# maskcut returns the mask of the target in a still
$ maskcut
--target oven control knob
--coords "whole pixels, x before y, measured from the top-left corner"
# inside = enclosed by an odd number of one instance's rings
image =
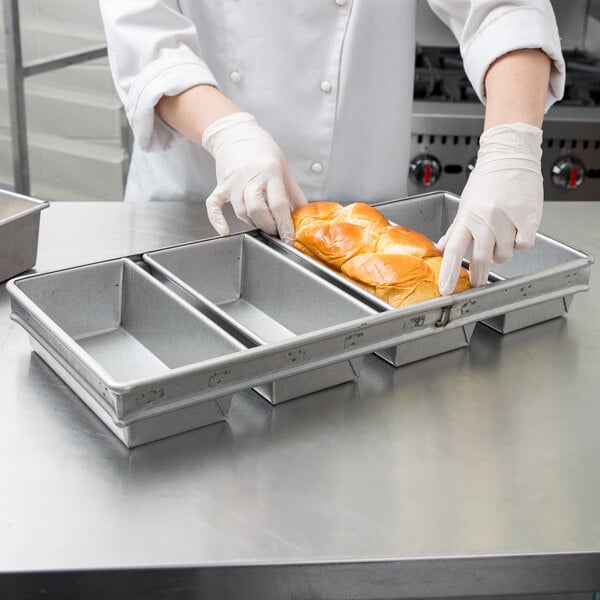
[[[441,164],[434,156],[427,154],[422,154],[414,157],[409,164],[409,175],[412,181],[421,186],[425,187],[429,187],[435,183],[439,178],[441,174]]]
[[[572,156],[565,156],[557,160],[552,167],[551,174],[552,182],[558,187],[568,189],[576,189],[583,183],[586,173],[584,164],[578,159]]]

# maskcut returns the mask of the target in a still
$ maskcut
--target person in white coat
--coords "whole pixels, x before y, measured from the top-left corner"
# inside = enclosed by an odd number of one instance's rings
[[[277,0],[100,0],[111,68],[117,90],[134,133],[134,148],[124,199],[130,201],[205,200],[209,219],[219,234],[229,233],[221,208],[229,201],[240,219],[290,242],[294,234],[290,211],[307,201],[372,202],[405,196],[408,169],[415,48],[416,0],[302,0],[294,3]],[[441,294],[452,293],[463,258],[471,245],[470,277],[473,285],[485,284],[492,261],[502,262],[533,243],[542,214],[541,129],[544,112],[563,94],[564,66],[554,14],[548,0],[430,0],[429,5],[456,35],[468,77],[487,109],[477,162],[462,193],[457,216],[438,246],[444,253],[439,285]]]

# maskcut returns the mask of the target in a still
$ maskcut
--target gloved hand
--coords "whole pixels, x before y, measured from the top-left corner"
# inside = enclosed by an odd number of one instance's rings
[[[486,284],[492,261],[500,263],[512,257],[513,249],[522,250],[533,245],[542,214],[543,198],[543,184],[541,172],[541,151],[542,131],[537,127],[522,123],[500,125],[487,130],[480,136],[480,147],[475,168],[471,173],[462,195],[456,217],[447,232],[437,243],[438,249],[444,253],[439,278],[439,290],[442,295],[449,295],[454,291],[462,261],[471,242],[473,242],[470,264],[470,278],[472,287]]]
[[[253,227],[257,227],[290,243],[294,241],[294,228],[290,211],[308,202],[291,172],[282,152],[271,136],[259,126],[254,117],[248,113],[236,113],[218,119],[205,130],[201,145],[215,157],[217,186],[206,201],[209,220],[220,235],[225,235],[230,231],[222,212],[223,204],[231,202],[237,217]]]

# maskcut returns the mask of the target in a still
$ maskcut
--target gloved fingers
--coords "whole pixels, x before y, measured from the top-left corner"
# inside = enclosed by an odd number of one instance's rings
[[[492,256],[494,262],[498,263],[502,263],[512,258],[515,242],[516,230],[512,227],[507,227],[501,232],[496,232],[496,240]]]
[[[454,293],[462,265],[462,260],[465,255],[472,240],[472,235],[469,229],[463,223],[457,224],[453,223],[447,235],[444,246],[442,263],[440,269],[438,284],[438,288],[441,295],[449,295]]]
[[[444,253],[446,246],[454,228],[454,221],[450,226],[446,232],[438,241],[435,245],[438,250],[442,253]]]
[[[287,190],[290,208],[293,210],[308,203],[304,193],[297,182],[297,180],[291,172],[287,163],[284,166],[283,174],[285,187]]]
[[[533,246],[535,242],[535,239],[538,227],[536,223],[533,223],[528,226],[519,228],[516,234],[514,246],[515,250],[525,250]]]
[[[266,196],[262,182],[255,180],[250,182],[245,186],[243,194],[245,206],[249,220],[258,228],[270,234],[277,235],[277,227],[270,209],[268,205]]]
[[[227,235],[229,232],[229,227],[222,213],[222,208],[228,200],[228,196],[222,192],[219,188],[216,188],[207,199],[205,203],[209,221],[219,235]]]
[[[238,219],[252,227],[257,227],[250,218],[247,213],[244,197],[243,190],[241,189],[234,188],[229,195],[229,201],[231,204]]]
[[[478,231],[473,240],[473,248],[470,261],[469,271],[471,286],[476,287],[484,285],[487,281],[492,262],[492,258],[496,242],[492,231],[487,229],[483,231]]]
[[[285,243],[292,244],[294,240],[295,236],[294,228],[291,216],[290,205],[283,180],[279,178],[271,178],[267,183],[266,194],[267,202],[274,220],[280,237]]]

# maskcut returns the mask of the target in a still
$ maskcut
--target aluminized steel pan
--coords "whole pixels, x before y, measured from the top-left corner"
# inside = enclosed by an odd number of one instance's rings
[[[505,331],[562,315],[573,295],[588,289],[593,257],[538,233],[535,247],[495,270],[488,285],[394,310],[347,279],[273,238],[254,231],[248,234],[187,244],[134,256],[50,273],[21,276],[6,284],[12,300],[12,317],[28,331],[34,348],[126,445],[132,446],[225,418],[231,394],[252,387],[272,396],[271,401],[311,389],[302,380],[350,362],[374,351],[395,365],[466,345],[475,326],[482,321]],[[458,199],[442,192],[378,205],[388,218],[436,239],[451,222]],[[284,381],[290,389],[281,391],[272,386]],[[320,389],[328,382],[315,381]]]

